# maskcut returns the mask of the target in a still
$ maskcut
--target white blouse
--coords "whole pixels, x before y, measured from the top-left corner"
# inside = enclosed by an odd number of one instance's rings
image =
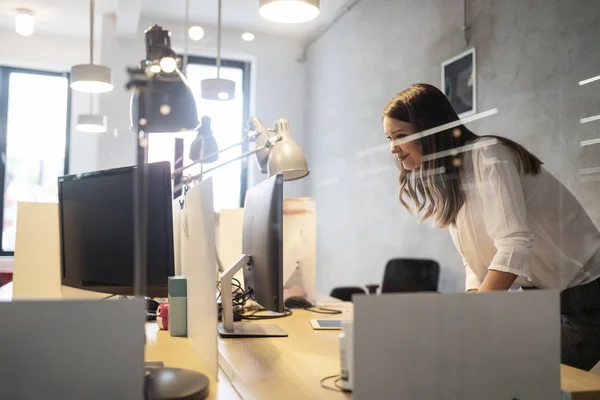
[[[488,145],[490,139],[483,138],[476,141],[473,151],[465,153],[462,183],[466,196],[466,200],[457,217],[456,226],[450,227],[450,233],[466,267],[466,290],[479,289],[489,269],[508,272],[519,276],[514,283],[523,287],[556,288],[561,290],[593,281],[600,276],[600,233],[581,205],[565,186],[543,168],[538,175],[525,175],[519,172],[515,154],[510,148],[498,142]]]

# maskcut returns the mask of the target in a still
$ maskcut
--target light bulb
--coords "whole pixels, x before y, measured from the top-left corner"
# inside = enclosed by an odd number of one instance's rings
[[[161,66],[157,64],[154,64],[150,66],[150,71],[154,74],[160,73],[161,71]]]
[[[163,57],[160,61],[160,67],[164,73],[172,73],[176,70],[177,66],[177,61],[172,57]]]
[[[191,40],[197,41],[201,40],[204,36],[204,30],[202,27],[198,26],[194,25],[196,26],[191,26],[188,30],[188,34]]]
[[[15,30],[19,35],[26,36],[31,36],[34,31],[35,19],[34,15],[32,11],[27,9],[18,9],[15,18]]]
[[[249,32],[247,32],[242,34],[242,39],[249,42],[254,40],[255,36],[255,35]]]
[[[221,100],[228,100],[229,98],[229,94],[225,92],[219,92],[218,94],[218,98]]]
[[[319,0],[260,0],[260,7],[259,12],[261,16],[268,20],[281,23],[300,23],[309,21],[315,19],[319,14]]]

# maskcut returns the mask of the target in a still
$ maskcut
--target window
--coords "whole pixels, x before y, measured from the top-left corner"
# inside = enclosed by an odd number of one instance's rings
[[[199,119],[209,115],[214,136],[220,149],[224,149],[241,141],[248,118],[249,110],[249,64],[237,61],[223,60],[220,74],[223,78],[233,80],[236,84],[235,99],[230,101],[209,101],[201,98],[201,83],[203,79],[216,77],[216,63],[215,59],[201,57],[189,57],[186,74],[197,104]],[[241,206],[245,197],[247,169],[244,162],[240,160],[205,174],[204,178],[213,176],[214,196],[214,207],[217,211],[224,208],[237,208]],[[149,162],[170,161],[173,167],[192,164],[192,160],[189,157],[190,148],[194,138],[174,139],[167,135],[151,134],[149,139],[148,156]],[[245,145],[235,147],[219,154],[219,160],[213,163],[204,165],[204,171],[238,156],[247,150]],[[202,166],[198,165],[184,171],[184,175],[191,176],[199,174]],[[176,183],[181,179],[176,177]]]
[[[70,94],[68,74],[4,67],[0,67],[0,158],[6,162],[0,164],[0,183],[3,190],[0,199],[0,216],[3,222],[0,249],[0,255],[12,255],[14,251],[16,234],[17,202],[21,201],[38,202],[57,202],[57,178],[68,172],[68,154],[70,127]]]

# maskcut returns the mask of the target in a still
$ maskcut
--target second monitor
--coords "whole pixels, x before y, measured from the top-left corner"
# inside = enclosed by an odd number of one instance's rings
[[[283,175],[279,174],[269,178],[247,191],[244,210],[243,231],[243,253],[235,263],[221,274],[221,287],[223,311],[222,316],[222,322],[218,328],[221,336],[228,337],[257,337],[288,336],[277,324],[265,324],[261,325],[241,322],[233,323],[232,286],[231,281],[236,272],[243,268],[245,285],[247,290],[251,291],[253,299],[267,310],[280,313],[284,312],[283,297]]]

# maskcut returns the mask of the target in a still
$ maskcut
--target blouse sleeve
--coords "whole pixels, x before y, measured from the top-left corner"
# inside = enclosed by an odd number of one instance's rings
[[[528,276],[532,253],[533,235],[528,226],[525,201],[519,172],[517,168],[515,157],[507,146],[496,143],[473,150],[473,163],[475,174],[475,184],[481,200],[485,225],[488,234],[493,241],[497,251],[488,269],[507,272],[520,276]]]
[[[480,288],[482,283],[477,276],[467,264],[463,257],[463,263],[465,267],[466,272],[465,291],[476,290]]]

